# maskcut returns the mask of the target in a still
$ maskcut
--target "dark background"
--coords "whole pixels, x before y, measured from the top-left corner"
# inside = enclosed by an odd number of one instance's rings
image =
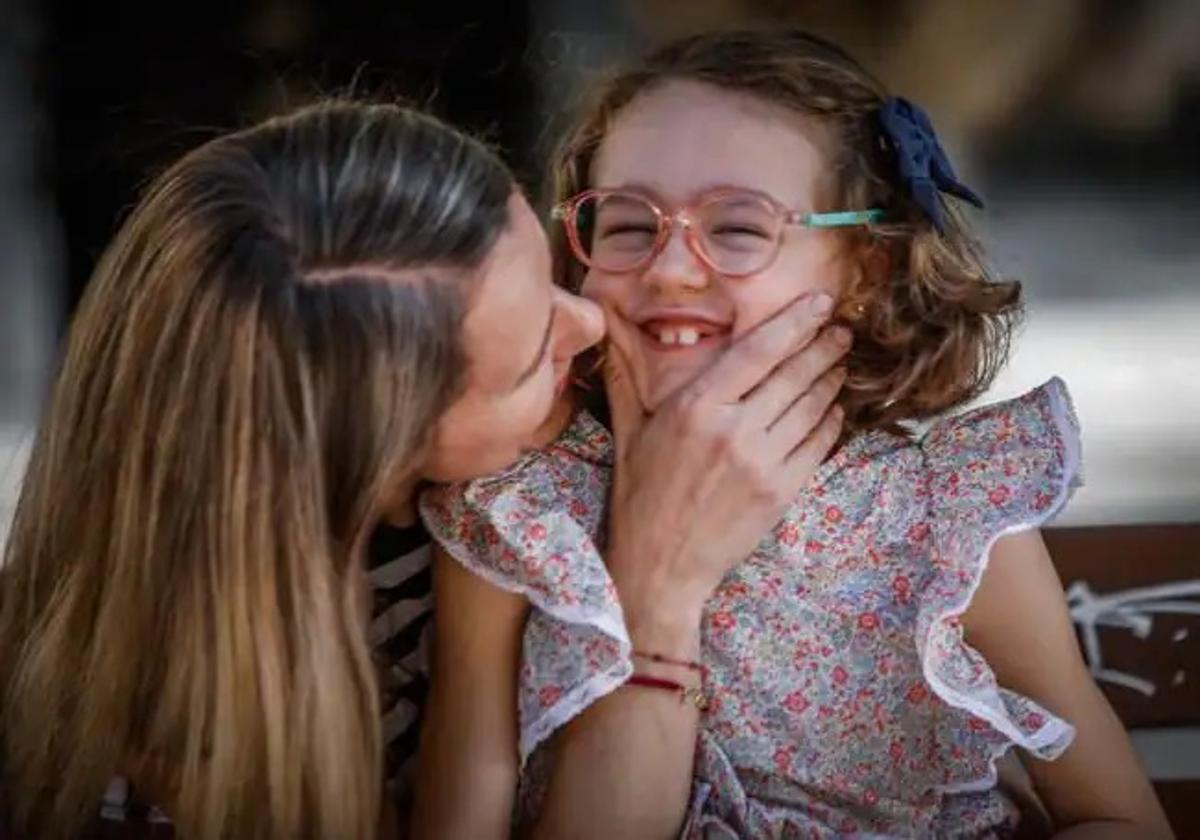
[[[242,125],[273,111],[323,95],[348,93],[408,99],[428,106],[451,121],[487,134],[507,151],[511,162],[528,177],[534,164],[526,150],[533,83],[522,61],[530,35],[526,4],[498,2],[467,9],[456,3],[356,2],[277,4],[245,2],[166,3],[142,7],[135,3],[57,3],[49,6],[37,67],[41,101],[50,118],[51,150],[43,161],[66,240],[67,308],[75,301],[115,223],[148,173],[218,130]]]
[[[1065,582],[1086,581],[1100,594],[1200,579],[1200,136],[1200,0],[564,0],[515,2],[276,0],[83,3],[0,0],[0,540],[4,534],[40,404],[67,321],[96,260],[147,179],[178,155],[213,135],[325,95],[350,93],[417,103],[494,141],[532,194],[539,194],[545,152],[591,77],[617,61],[679,35],[718,27],[800,25],[843,44],[900,93],[930,111],[961,176],[989,200],[980,227],[998,267],[1025,282],[1029,313],[1011,364],[985,399],[1008,397],[1061,374],[1072,390],[1084,429],[1086,483],[1049,539]],[[1128,726],[1184,836],[1200,836],[1200,719],[1195,700],[1200,682],[1200,623],[1179,611],[1159,618],[1145,639],[1120,626],[1104,628],[1105,667],[1155,684],[1151,697],[1104,680],[1098,662],[1092,665]]]

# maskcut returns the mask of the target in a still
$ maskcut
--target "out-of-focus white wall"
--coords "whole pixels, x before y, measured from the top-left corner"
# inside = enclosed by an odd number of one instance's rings
[[[1027,321],[1015,343],[1012,360],[985,399],[1012,396],[1059,374],[1070,387],[1083,428],[1084,482],[1058,523],[1078,525],[1200,521],[1200,235],[1200,185],[1191,193],[1136,195],[1086,188],[1039,194],[1026,190],[1009,192],[996,183],[987,230],[992,250],[1004,271],[1023,280],[1027,298]]]

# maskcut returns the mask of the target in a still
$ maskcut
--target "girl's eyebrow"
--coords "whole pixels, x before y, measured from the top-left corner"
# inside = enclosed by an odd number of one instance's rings
[[[704,198],[711,193],[723,191],[734,191],[766,196],[780,202],[779,198],[761,189],[743,184],[737,184],[724,181],[703,184],[690,192],[683,203],[690,204]],[[666,199],[663,191],[656,184],[639,181],[626,181],[615,185],[595,185],[599,189],[608,189],[623,190],[642,195],[649,198],[659,204],[671,204]]]

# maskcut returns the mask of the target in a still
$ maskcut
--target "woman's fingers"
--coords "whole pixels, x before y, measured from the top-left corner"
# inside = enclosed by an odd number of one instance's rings
[[[779,365],[744,401],[748,421],[766,430],[778,425],[795,404],[806,396],[818,381],[829,372],[848,351],[852,338],[851,331],[842,325],[824,328],[817,338]],[[811,418],[814,426],[826,406],[822,406],[821,412]]]
[[[609,566],[632,620],[661,614],[668,602],[677,602],[679,614],[694,615],[731,566],[747,557],[808,482],[835,443],[841,428],[841,409],[831,408],[845,378],[842,370],[830,370],[845,353],[849,342],[836,330],[821,331],[832,301],[800,300],[733,344],[711,368],[671,397],[651,415],[646,414],[637,393],[626,356],[610,341],[606,378],[618,455],[610,511]]]
[[[845,381],[846,373],[844,368],[838,367],[826,371],[797,399],[792,403],[769,429],[767,433],[771,449],[781,461],[785,460],[818,426],[836,399]]]
[[[645,412],[637,392],[627,357],[615,342],[609,341],[606,346],[605,353],[604,376],[617,459],[622,458],[629,449],[630,443],[640,432],[646,420]]]
[[[804,295],[735,342],[710,368],[696,378],[687,389],[695,394],[703,395],[707,401],[730,404],[739,401],[765,381],[778,366],[812,341],[832,310],[833,302],[829,294]]]
[[[836,443],[841,433],[844,416],[842,408],[836,404],[827,410],[817,426],[791,453],[783,464],[782,476],[789,486],[790,492],[794,495],[807,486]]]

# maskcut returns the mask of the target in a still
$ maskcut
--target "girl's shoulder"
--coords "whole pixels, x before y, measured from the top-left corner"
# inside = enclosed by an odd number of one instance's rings
[[[819,471],[811,487],[797,501],[790,514],[800,531],[813,531],[813,516],[828,540],[817,538],[821,545],[844,545],[849,552],[859,549],[865,534],[874,545],[887,544],[914,561],[936,557],[942,562],[975,562],[1000,534],[1039,527],[1061,511],[1080,482],[1081,451],[1079,428],[1065,384],[1054,379],[1014,399],[986,405],[933,423],[923,435],[907,437],[883,431],[870,431],[853,436]]]
[[[1056,377],[1045,384],[1013,399],[990,404],[934,424],[920,441],[923,492],[927,498],[932,524],[949,539],[969,545],[986,539],[979,552],[1002,534],[1039,527],[1058,515],[1081,482],[1082,456],[1079,425],[1067,387]]]
[[[880,431],[863,433],[851,439],[821,470],[814,485],[814,494],[879,517],[907,520],[910,525],[920,521],[977,528],[1039,526],[1061,510],[1080,481],[1081,449],[1079,426],[1067,388],[1057,377],[1013,399],[988,404],[933,423],[922,435],[907,437]]]
[[[1006,468],[1004,478],[1034,477],[1051,469],[1054,476],[1077,472],[1081,461],[1079,425],[1066,384],[1057,377],[1018,397],[985,405],[933,424],[919,441],[929,471],[948,479],[953,475],[975,479],[970,482],[971,486],[987,484],[987,468],[1003,464]]]
[[[935,692],[948,704],[968,716],[948,717],[944,737],[951,743],[987,742],[987,749],[970,751],[976,759],[960,778],[964,784],[995,778],[993,762],[1009,745],[1017,744],[1041,760],[1052,760],[1062,753],[1075,735],[1072,726],[1030,698],[1001,687],[986,660],[966,642],[960,618],[974,598],[1000,537],[1044,526],[1061,511],[1080,482],[1081,452],[1079,426],[1066,385],[1056,378],[1016,398],[987,405],[935,424],[920,441],[924,505],[928,512],[924,555],[930,562],[918,600],[915,635],[924,675]]]
[[[1073,728],[1031,699],[1000,687],[988,663],[967,643],[960,620],[980,585],[995,542],[1005,535],[1042,526],[1061,510],[1078,482],[1080,459],[1079,429],[1065,385],[1057,378],[1025,394],[935,422],[923,435],[910,437],[871,431],[853,438],[823,467],[812,489],[794,507],[775,539],[801,559],[807,599],[819,599],[814,614],[832,616],[839,633],[850,633],[855,655],[876,656],[892,670],[885,678],[881,667],[869,669],[874,691],[891,682],[899,706],[923,718],[936,734],[925,756],[931,779],[947,791],[980,790],[994,783],[993,760],[1014,743],[1044,760],[1058,756],[1071,740]],[[889,633],[912,637],[904,646],[916,657],[907,667],[897,663]]]

